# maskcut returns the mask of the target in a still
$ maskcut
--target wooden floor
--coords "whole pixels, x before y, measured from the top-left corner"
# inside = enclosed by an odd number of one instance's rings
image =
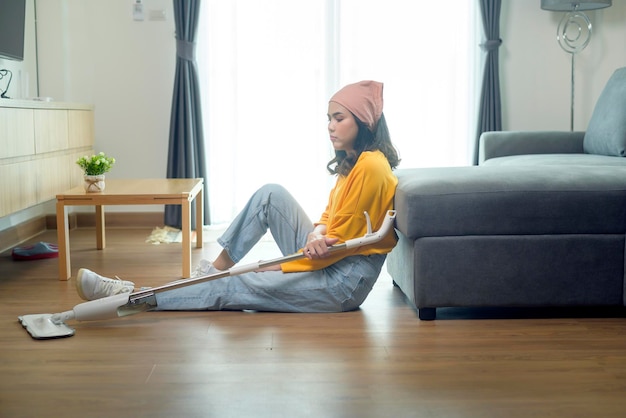
[[[57,281],[57,259],[14,263],[7,252],[0,259],[0,417],[329,417],[603,417],[626,417],[626,320],[623,316],[584,318],[575,316],[518,312],[519,319],[504,311],[504,319],[494,312],[452,310],[434,322],[420,322],[385,272],[360,310],[341,314],[294,314],[231,312],[150,312],[109,321],[70,323],[76,330],[74,337],[51,340],[33,340],[17,321],[17,315],[66,311],[80,302],[72,283]],[[71,254],[74,275],[79,266],[134,281],[139,285],[157,285],[178,277],[180,273],[180,244],[154,245],[145,243],[149,229],[108,229],[106,250],[96,251],[93,229],[71,230]],[[212,258],[218,249],[211,245],[193,252],[194,263],[203,257]],[[257,258],[278,257],[270,242]],[[55,230],[29,240],[56,242]]]

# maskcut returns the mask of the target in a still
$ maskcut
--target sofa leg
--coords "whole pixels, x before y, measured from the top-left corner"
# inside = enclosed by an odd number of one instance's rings
[[[418,311],[418,315],[420,320],[428,320],[428,321],[437,319],[436,318],[436,308],[419,308]]]

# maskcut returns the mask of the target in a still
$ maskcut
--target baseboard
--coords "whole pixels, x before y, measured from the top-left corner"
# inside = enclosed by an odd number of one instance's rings
[[[48,230],[56,230],[56,217],[53,213],[45,216],[35,217],[15,226],[0,231],[0,253],[4,252]],[[105,224],[106,228],[147,228],[162,227],[164,224],[164,212],[105,212]],[[68,215],[68,227],[71,229],[86,227],[95,227],[95,213],[73,213]]]
[[[10,227],[0,231],[0,253],[10,249],[19,244],[31,238],[40,234],[46,230],[46,216],[40,216],[28,220],[15,226]]]

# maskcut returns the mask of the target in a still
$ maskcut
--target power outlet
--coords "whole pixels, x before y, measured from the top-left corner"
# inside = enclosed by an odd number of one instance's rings
[[[143,21],[145,18],[144,10],[144,6],[142,2],[142,0],[136,0],[133,4],[132,10],[133,20],[138,21]]]

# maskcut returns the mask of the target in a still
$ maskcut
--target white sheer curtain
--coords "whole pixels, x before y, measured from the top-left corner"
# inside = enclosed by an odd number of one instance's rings
[[[276,182],[288,188],[315,221],[324,208],[329,190],[334,181],[324,168],[333,155],[326,129],[327,101],[334,91],[343,85],[363,79],[374,79],[385,83],[385,113],[392,138],[402,157],[401,167],[468,165],[471,160],[471,149],[475,128],[475,58],[478,54],[477,23],[474,2],[465,0],[441,2],[407,2],[403,0],[300,0],[204,0],[198,44],[198,61],[202,85],[209,172],[207,189],[213,223],[229,222],[243,206],[252,192],[265,183]]]

